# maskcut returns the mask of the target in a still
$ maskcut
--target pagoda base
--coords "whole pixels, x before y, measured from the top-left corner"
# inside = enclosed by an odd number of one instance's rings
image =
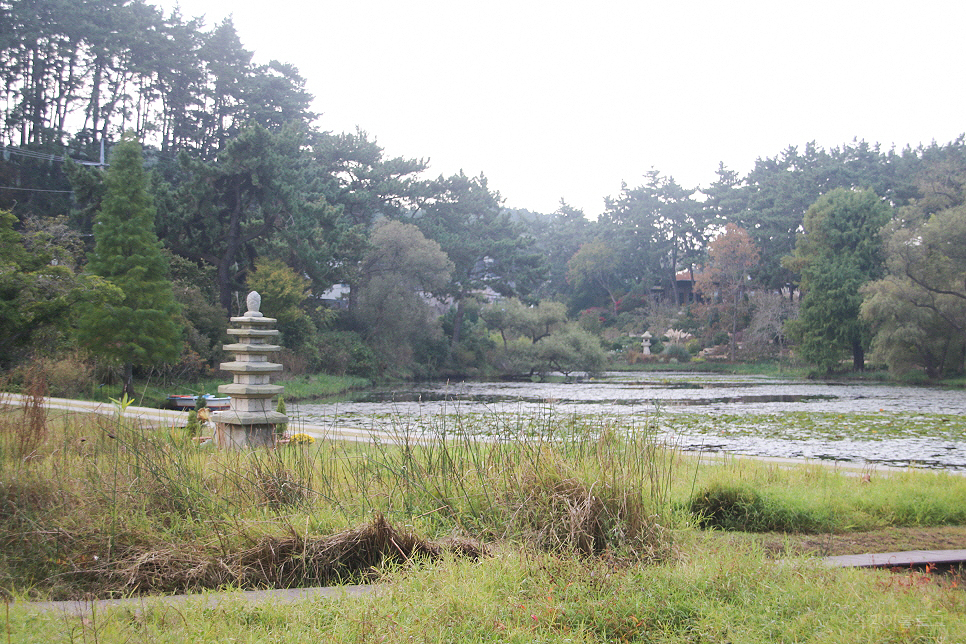
[[[274,447],[276,443],[275,425],[259,425],[241,426],[224,423],[216,423],[214,437],[215,445],[220,448],[238,448]]]
[[[229,411],[213,414],[213,419],[215,423],[214,442],[217,447],[226,448],[275,447],[277,438],[276,428],[278,424],[288,423],[288,416],[275,412],[261,413],[257,414]]]

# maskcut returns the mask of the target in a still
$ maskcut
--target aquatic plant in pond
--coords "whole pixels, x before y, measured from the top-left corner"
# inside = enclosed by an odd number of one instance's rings
[[[559,436],[571,418],[612,418],[619,422],[651,423],[664,439],[684,449],[779,457],[792,457],[966,470],[966,392],[879,384],[851,384],[787,380],[753,376],[676,374],[619,374],[578,384],[513,382],[436,383],[369,390],[330,404],[301,404],[297,413],[304,422],[333,428],[392,432],[404,425],[409,432],[433,435],[439,417],[459,418],[460,430],[493,440],[552,431]]]
[[[836,413],[786,412],[771,414],[744,414],[716,415],[704,414],[670,415],[663,418],[661,422],[679,432],[700,433],[713,433],[717,435],[747,436],[796,440],[822,439],[830,441],[856,439],[882,441],[891,439],[928,437],[953,441],[966,439],[966,418],[949,414],[896,413]]]
[[[660,421],[660,428],[680,449],[691,450],[722,451],[759,456],[816,459],[887,465],[901,465],[958,470],[966,470],[966,418],[947,414],[901,413],[822,413],[788,412],[783,414],[710,415],[706,414],[666,415]]]

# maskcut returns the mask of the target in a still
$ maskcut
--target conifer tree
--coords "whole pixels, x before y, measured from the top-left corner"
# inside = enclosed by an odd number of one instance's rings
[[[86,309],[79,319],[79,339],[94,352],[124,367],[124,391],[133,397],[133,367],[177,361],[182,345],[182,326],[179,319],[179,309],[167,277],[168,265],[155,231],[155,210],[149,194],[140,145],[130,135],[126,135],[113,151],[105,180],[106,193],[94,226],[95,247],[87,267],[88,272],[103,277],[121,290],[125,296],[121,302]]]

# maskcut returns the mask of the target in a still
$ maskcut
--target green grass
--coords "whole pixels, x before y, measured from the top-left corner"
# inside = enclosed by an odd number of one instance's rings
[[[517,550],[479,562],[451,558],[383,570],[379,594],[350,599],[307,601],[285,606],[228,601],[207,608],[200,602],[171,608],[147,602],[145,610],[117,609],[84,618],[34,614],[14,604],[8,626],[12,640],[20,642],[184,642],[436,642],[740,642],[744,643],[801,642],[957,642],[966,639],[966,602],[962,590],[935,583],[925,574],[827,570],[803,560],[794,565],[775,565],[753,549],[703,550],[672,564],[652,566],[632,565],[617,567],[608,562]]]
[[[755,532],[781,532],[811,534],[863,531],[889,527],[929,527],[947,525],[966,525],[966,477],[942,472],[912,470],[887,474],[870,474],[866,480],[860,471],[850,474],[817,465],[785,467],[743,460],[700,470],[692,483],[693,492],[687,497],[686,507],[701,524],[719,529]],[[674,496],[677,500],[685,498],[684,491],[679,489]]]
[[[361,389],[371,385],[370,381],[363,378],[351,376],[339,376],[323,374],[314,374],[293,377],[278,382],[285,386],[285,397],[287,401],[309,400],[334,396],[356,389]]]
[[[657,445],[652,425],[619,417],[577,418],[546,414],[493,417],[491,434],[517,438],[500,441],[475,441],[465,418],[435,418],[432,439],[408,433],[405,420],[397,421],[397,443],[369,444],[328,440],[277,449],[228,452],[197,446],[179,429],[132,426],[110,417],[56,413],[35,402],[0,414],[0,586],[16,598],[62,598],[233,587],[295,586],[376,579],[384,584],[380,596],[276,606],[237,603],[152,608],[145,612],[119,609],[84,620],[55,615],[31,616],[26,608],[14,603],[8,624],[11,641],[419,641],[492,642],[723,641],[963,641],[966,625],[966,600],[961,590],[920,575],[828,570],[808,559],[777,565],[751,541],[711,539],[700,523],[730,530],[822,534],[896,526],[966,525],[966,477],[918,471],[861,478],[819,466],[783,467],[746,460],[707,464]]]
[[[805,378],[808,374],[808,368],[798,364],[790,363],[786,360],[780,363],[775,361],[741,362],[732,362],[698,359],[693,359],[688,363],[640,362],[633,365],[623,364],[619,362],[609,367],[610,370],[621,372],[676,372],[754,375],[788,378]]]
[[[317,374],[309,376],[296,376],[278,382],[285,387],[286,401],[310,400],[338,395],[353,389],[363,388],[371,384],[368,380],[356,377]],[[230,378],[211,378],[203,380],[194,380],[189,382],[160,385],[147,381],[135,382],[136,395],[135,401],[138,406],[161,407],[169,394],[218,394],[218,387],[230,383]],[[109,384],[92,388],[89,394],[82,396],[83,399],[107,402],[120,398],[122,389],[121,384]]]
[[[966,377],[959,377],[946,379],[941,383],[946,387],[961,389],[966,388]]]
[[[657,519],[667,514],[671,454],[656,446],[646,426],[618,437],[611,427],[579,425],[568,428],[566,442],[537,436],[515,442],[477,442],[456,427],[439,426],[439,439],[425,442],[400,434],[400,445],[331,441],[289,446],[275,450],[225,451],[196,446],[181,429],[135,427],[114,418],[79,415],[50,416],[37,401],[24,409],[7,411],[0,418],[0,525],[7,539],[0,555],[0,583],[12,591],[59,597],[164,590],[170,592],[231,584],[259,585],[258,562],[242,565],[248,551],[264,547],[269,541],[294,538],[310,546],[326,535],[386,517],[390,523],[432,540],[453,536],[487,542],[516,541],[544,550],[596,554],[605,550],[631,552],[638,558],[662,558],[670,547]],[[305,578],[285,577],[286,585],[324,582],[317,572],[307,571]],[[30,428],[29,414],[41,414],[43,427]],[[185,571],[200,568],[209,572],[192,576]]]

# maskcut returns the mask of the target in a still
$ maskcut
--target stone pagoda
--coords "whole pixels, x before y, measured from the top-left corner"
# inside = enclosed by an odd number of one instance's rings
[[[229,411],[214,412],[211,417],[215,424],[215,444],[220,447],[229,448],[274,446],[276,439],[276,425],[289,422],[287,416],[274,410],[273,399],[284,391],[282,386],[270,384],[271,373],[282,372],[282,365],[268,360],[282,347],[268,342],[280,333],[273,328],[277,319],[264,317],[259,311],[261,299],[258,293],[253,291],[247,297],[247,310],[243,316],[230,318],[231,323],[238,328],[229,328],[226,333],[237,338],[237,343],[224,345],[224,350],[234,354],[234,361],[220,364],[221,369],[233,374],[233,384],[219,386],[219,393],[231,397]]]

